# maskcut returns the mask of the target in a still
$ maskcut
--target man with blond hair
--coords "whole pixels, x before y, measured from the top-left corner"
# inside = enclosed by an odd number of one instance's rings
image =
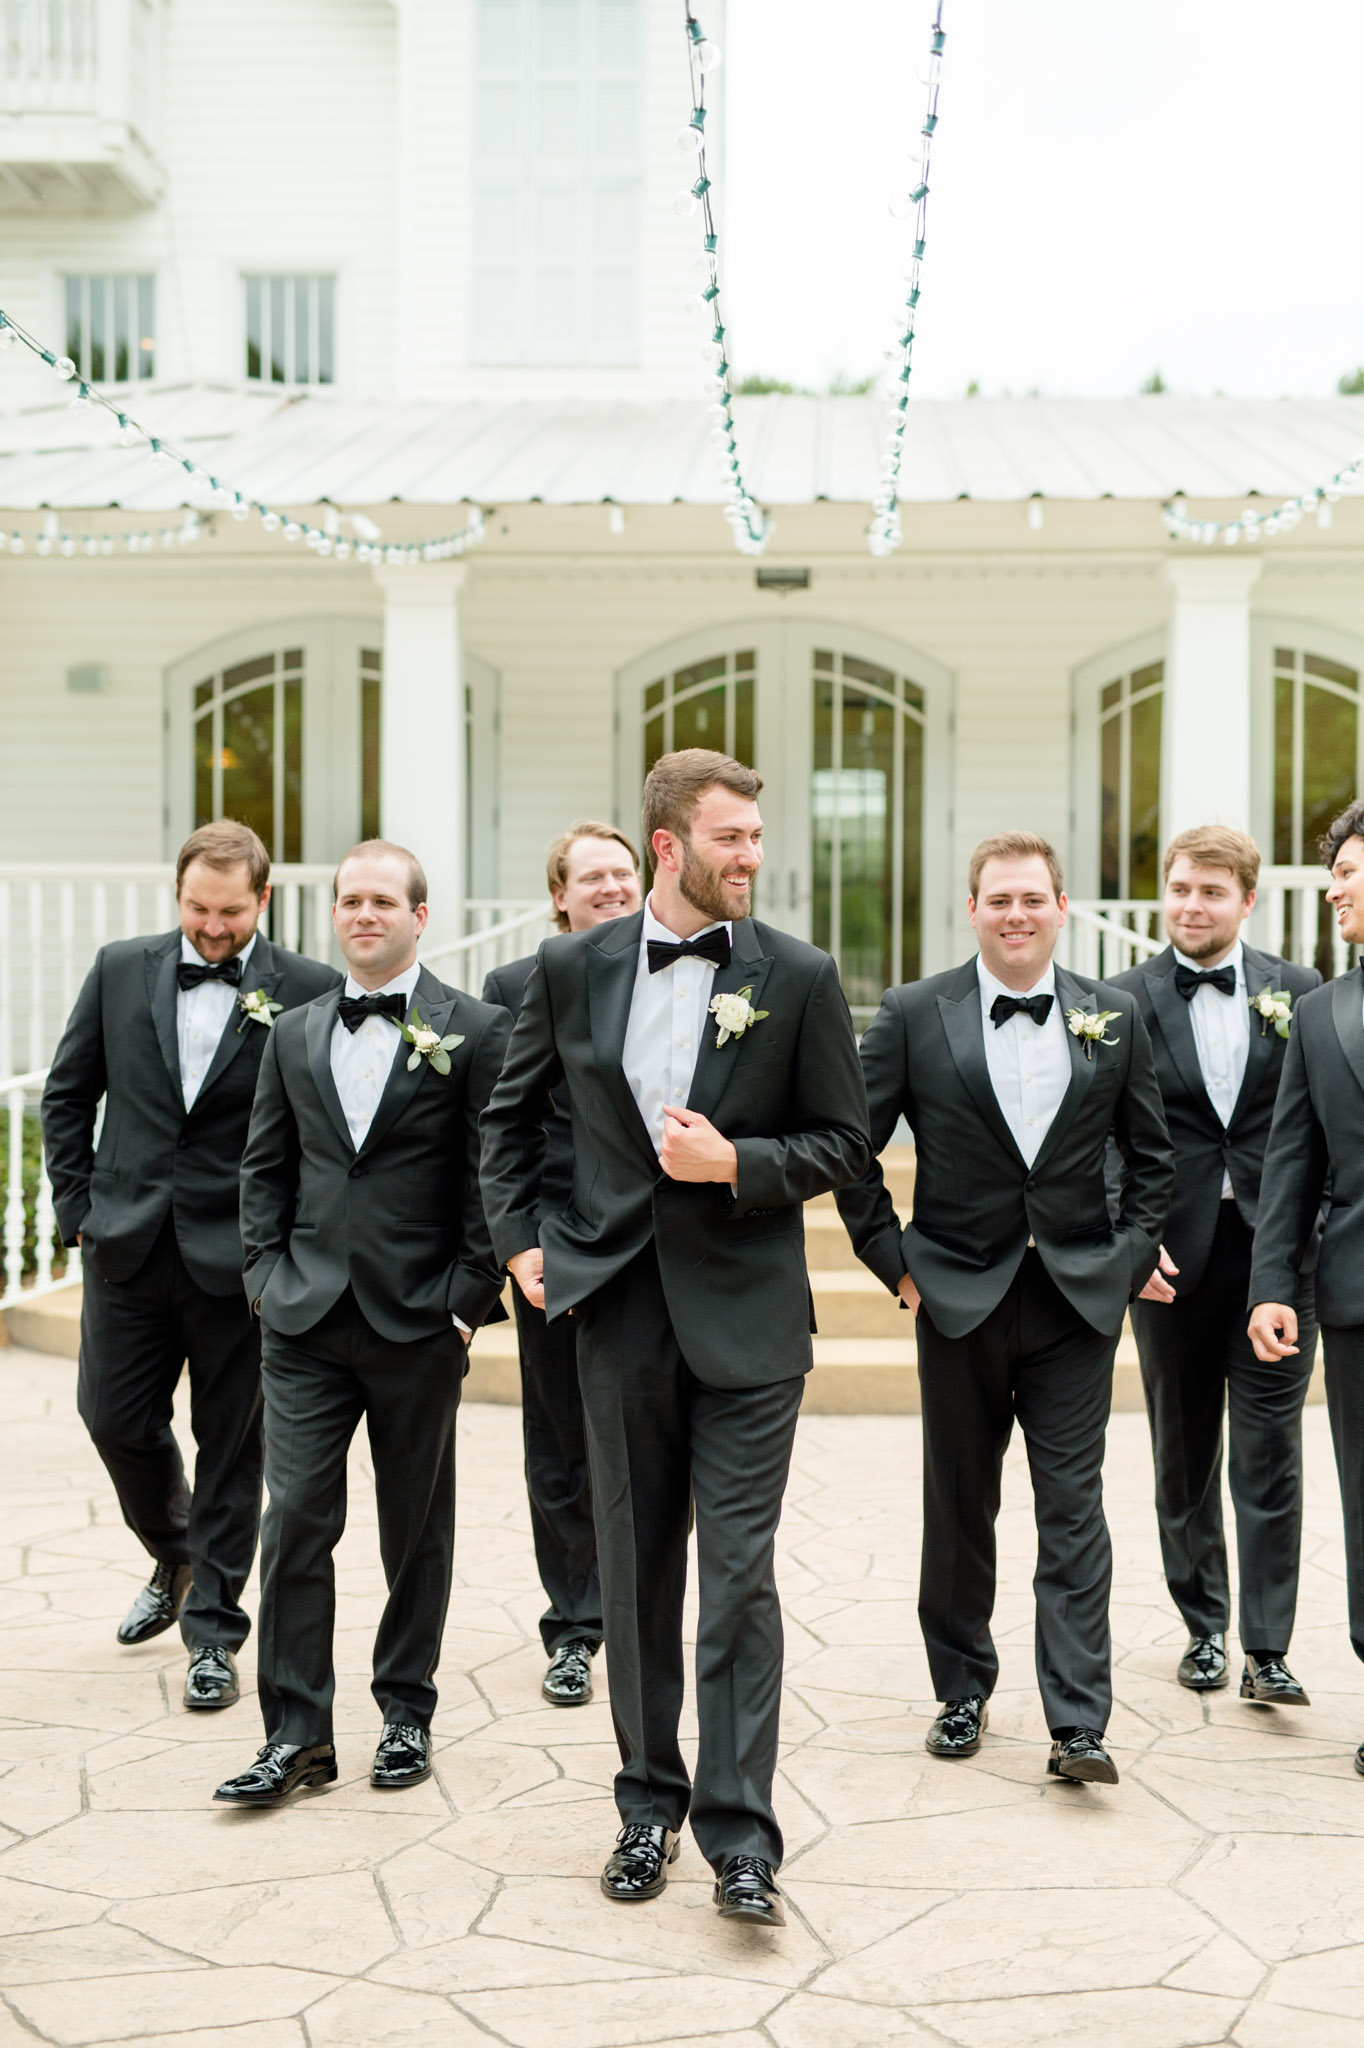
[[[1115,1349],[1128,1301],[1154,1268],[1174,1171],[1146,1031],[1132,996],[1058,967],[1052,957],[1067,912],[1060,865],[1052,846],[1035,834],[1010,831],[981,842],[971,860],[968,905],[980,952],[958,969],[889,990],[861,1045],[876,1153],[905,1117],[918,1154],[912,1222],[902,1229],[878,1163],[836,1199],[859,1256],[916,1316],[924,1450],[924,1528],[919,1614],[941,1709],[926,1739],[931,1754],[958,1758],[978,1750],[999,1668],[989,1629],[995,1594],[995,1531],[1003,1457],[1016,1419],[1026,1443],[1037,1519],[1036,1669],[1052,1742],[1047,1771],[1064,1779],[1115,1784],[1118,1774],[1103,1739],[1111,1704],[1111,1545],[1103,1511],[1101,1473]],[[1104,1162],[1112,1138],[1128,1168],[1120,1215],[1110,1224]]]
[[[565,1316],[552,1321],[517,1288],[513,1290],[520,1356],[525,1467],[537,1568],[550,1604],[539,1625],[549,1662],[541,1694],[552,1705],[571,1709],[592,1699],[592,1659],[602,1642],[601,1595],[576,1348],[576,1322]],[[640,908],[639,858],[629,840],[611,824],[580,818],[555,839],[547,855],[547,882],[560,932],[582,931],[632,914]],[[554,1090],[554,1108],[544,1127],[545,1149],[537,1208],[541,1218],[566,1206],[573,1188],[573,1138],[567,1093],[562,1084]],[[482,998],[518,1017],[535,954],[489,971]]]
[[[1158,1264],[1131,1310],[1153,1443],[1157,1512],[1165,1577],[1189,1635],[1176,1678],[1192,1691],[1217,1691],[1228,1684],[1229,1573],[1222,1505],[1224,1412],[1227,1418],[1228,1474],[1237,1530],[1242,1698],[1273,1706],[1307,1705],[1307,1695],[1286,1665],[1298,1587],[1303,1493],[1301,1418],[1316,1343],[1311,1266],[1297,1277],[1292,1294],[1300,1332],[1298,1352],[1280,1361],[1258,1360],[1245,1329],[1252,1249],[1266,1150],[1288,1039],[1255,1005],[1283,997],[1290,1006],[1321,981],[1318,973],[1249,946],[1242,931],[1255,902],[1261,854],[1241,830],[1218,824],[1187,830],[1170,840],[1163,861],[1163,920],[1171,945],[1111,980],[1134,995],[1151,1038],[1164,1108],[1176,1152],[1177,1179]]]
[[[248,826],[224,819],[198,828],[181,848],[176,865],[177,929],[112,943],[97,954],[53,1060],[41,1107],[46,1155],[63,1242],[81,1245],[84,1266],[77,1406],[114,1484],[125,1520],[154,1561],[154,1571],[117,1630],[121,1644],[140,1645],[179,1623],[191,1658],[183,1696],[188,1709],[219,1710],[239,1698],[234,1656],[250,1629],[240,1601],[255,1551],[262,1496],[260,1333],[241,1298],[238,1178],[259,1067],[276,1018],[337,984],[335,970],[272,943],[259,926],[271,896],[266,846]],[[197,1457],[192,1491],[171,1426],[174,1393],[187,1360]],[[101,1097],[106,1109],[98,1145],[93,1134]]]

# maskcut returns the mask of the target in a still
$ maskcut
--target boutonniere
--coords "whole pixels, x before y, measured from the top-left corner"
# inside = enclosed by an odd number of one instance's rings
[[[724,1045],[729,1037],[740,1038],[749,1027],[768,1017],[769,1011],[755,1009],[751,1003],[752,987],[748,986],[735,992],[716,994],[709,1003],[709,1011],[717,1020],[717,1047]]]
[[[252,991],[239,993],[237,999],[238,1008],[243,1013],[236,1034],[240,1036],[248,1020],[272,1029],[276,1017],[282,1010],[284,1006],[267,995],[262,987]]]
[[[1103,1011],[1095,1013],[1086,1013],[1076,1006],[1065,1013],[1069,1031],[1083,1043],[1086,1060],[1092,1060],[1094,1044],[1118,1045],[1119,1039],[1105,1036],[1107,1024],[1120,1015],[1118,1011]]]
[[[414,1005],[410,1024],[400,1023],[398,1028],[403,1039],[414,1048],[406,1063],[408,1071],[415,1070],[424,1058],[438,1074],[448,1075],[451,1070],[449,1053],[464,1042],[464,1034],[449,1034],[442,1036],[424,1025]]]
[[[1272,1023],[1277,1034],[1286,1040],[1290,1035],[1292,1004],[1290,993],[1285,990],[1273,991],[1266,987],[1250,998],[1250,1006],[1261,1018],[1261,1036],[1265,1036],[1268,1026]]]

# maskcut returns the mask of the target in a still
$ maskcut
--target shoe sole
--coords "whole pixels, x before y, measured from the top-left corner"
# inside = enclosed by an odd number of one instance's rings
[[[423,1782],[431,1777],[434,1766],[430,1763],[424,1770],[406,1775],[399,1779],[378,1778],[372,1772],[369,1779],[370,1787],[383,1791],[401,1791]]]
[[[334,1766],[324,1771],[313,1772],[286,1790],[265,1795],[240,1797],[224,1796],[219,1790],[213,1795],[216,1802],[243,1809],[272,1806],[282,1803],[297,1792],[323,1790],[337,1782],[338,1769]]]
[[[239,1703],[240,1691],[234,1691],[230,1696],[211,1699],[192,1699],[182,1696],[182,1704],[186,1711],[218,1711]]]
[[[721,1904],[718,1908],[718,1917],[770,1927],[784,1927],[786,1923],[784,1912],[769,1910],[761,1910],[741,1905],[729,1906]]]
[[[1239,1697],[1248,1703],[1269,1707],[1301,1707],[1310,1706],[1310,1699],[1305,1694],[1289,1695],[1260,1695],[1242,1685]]]
[[[1119,1775],[1115,1766],[1109,1761],[1077,1759],[1067,1765],[1048,1759],[1048,1773],[1063,1780],[1078,1783],[1093,1783],[1115,1785],[1119,1782]]]
[[[1216,1679],[1193,1679],[1184,1677],[1177,1673],[1177,1682],[1186,1689],[1198,1692],[1208,1692],[1227,1688],[1230,1682],[1228,1674]]]
[[[577,1698],[565,1698],[555,1695],[542,1686],[542,1698],[552,1706],[569,1709],[584,1706],[592,1702],[593,1694],[591,1689]]]

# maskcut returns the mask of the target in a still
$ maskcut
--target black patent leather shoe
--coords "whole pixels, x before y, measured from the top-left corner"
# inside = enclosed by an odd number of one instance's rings
[[[1080,1728],[1053,1742],[1047,1765],[1048,1773],[1073,1782],[1115,1784],[1119,1783],[1119,1775],[1115,1764],[1103,1745],[1102,1733]]]
[[[573,1707],[588,1704],[593,1696],[591,1660],[592,1651],[586,1642],[575,1640],[560,1645],[554,1652],[541,1687],[543,1698],[557,1707]]]
[[[415,1724],[385,1723],[371,1771],[370,1783],[378,1789],[400,1789],[422,1782],[431,1775],[432,1767],[429,1731]]]
[[[666,1883],[666,1867],[677,1859],[680,1843],[680,1834],[661,1825],[628,1824],[618,1833],[616,1846],[601,1874],[600,1885],[605,1896],[619,1902],[636,1902],[652,1898],[662,1892]]]
[[[1225,1688],[1229,1681],[1225,1633],[1190,1636],[1186,1651],[1177,1668],[1177,1680],[1183,1686],[1194,1691],[1211,1691]]]
[[[988,1725],[988,1707],[984,1697],[976,1695],[945,1701],[925,1738],[925,1747],[935,1756],[953,1758],[971,1756],[979,1750],[983,1731]]]
[[[243,1807],[277,1804],[297,1789],[317,1789],[335,1782],[339,1773],[333,1744],[306,1746],[268,1743],[258,1751],[256,1762],[245,1772],[220,1784],[214,1795],[215,1801]]]
[[[1354,1763],[1354,1767],[1357,1773],[1364,1777],[1364,1744],[1355,1752]]]
[[[136,1645],[151,1639],[172,1627],[177,1620],[192,1583],[192,1567],[188,1564],[158,1563],[148,1583],[138,1594],[117,1630],[117,1640],[124,1645]]]
[[[785,1926],[785,1913],[772,1865],[758,1857],[740,1853],[725,1860],[715,1885],[713,1897],[721,1917],[774,1927]]]
[[[1240,1697],[1255,1703],[1282,1706],[1308,1706],[1310,1702],[1307,1694],[1280,1656],[1259,1661],[1247,1654],[1240,1687]]]
[[[183,1693],[183,1704],[189,1710],[214,1710],[229,1707],[240,1699],[238,1675],[233,1654],[224,1647],[211,1645],[198,1647],[191,1655]]]

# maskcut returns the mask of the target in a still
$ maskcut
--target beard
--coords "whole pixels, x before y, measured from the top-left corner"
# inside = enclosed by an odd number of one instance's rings
[[[732,891],[725,890],[721,880],[723,869],[710,867],[695,850],[689,841],[684,839],[682,866],[678,881],[679,892],[694,909],[716,922],[722,922],[750,915],[752,906],[752,878],[748,883],[742,901],[735,902]]]
[[[1200,961],[1225,952],[1233,945],[1237,934],[1216,934],[1209,932],[1195,939],[1178,938],[1174,942],[1180,950],[1189,960]]]
[[[257,934],[255,928],[244,935],[230,934],[212,940],[201,933],[190,936],[190,945],[206,962],[217,963],[236,958]]]

